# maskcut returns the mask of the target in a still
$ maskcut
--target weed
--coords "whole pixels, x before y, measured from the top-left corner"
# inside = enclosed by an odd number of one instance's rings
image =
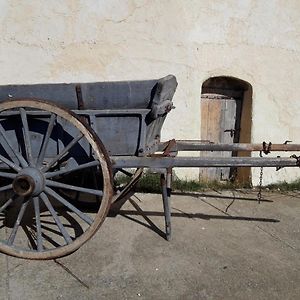
[[[251,188],[251,184],[244,184],[236,182],[224,181],[223,182],[217,181],[206,181],[184,180],[179,179],[174,176],[172,183],[172,190],[180,191],[185,192],[198,192],[208,190],[222,190],[243,189],[247,189]],[[136,192],[149,193],[161,193],[160,174],[148,173],[146,172],[141,178],[136,188]],[[262,190],[278,190],[285,191],[300,190],[300,178],[294,181],[289,183],[285,181],[271,184],[264,186]],[[130,181],[130,177],[123,175],[117,177],[115,181],[115,185],[125,185]]]
[[[226,190],[240,188],[250,188],[250,184],[245,184],[235,183],[228,181],[221,182],[215,181],[203,181],[187,180],[183,180],[179,179],[174,176],[172,183],[172,190],[187,192],[187,191],[194,192],[202,191],[210,189],[221,190]],[[161,193],[160,175],[152,173],[145,173],[141,178],[136,188],[136,192],[149,193]],[[117,177],[115,184],[118,185],[125,185],[129,180],[127,176],[121,176]]]
[[[300,190],[300,179],[298,179],[294,181],[289,183],[285,181],[280,182],[272,184],[265,186],[265,188],[268,188],[270,190],[276,190],[287,191]]]

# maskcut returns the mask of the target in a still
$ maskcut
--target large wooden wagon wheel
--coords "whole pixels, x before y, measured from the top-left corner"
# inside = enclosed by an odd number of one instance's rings
[[[85,242],[93,236],[105,218],[110,206],[112,194],[112,183],[109,159],[104,147],[96,134],[90,128],[71,112],[54,104],[37,100],[25,99],[4,102],[0,103],[0,251],[13,256],[30,259],[51,259],[63,256],[75,251]],[[90,171],[97,174],[97,182],[91,181],[82,186],[72,177],[80,170]],[[79,193],[84,201],[91,201],[96,203],[96,209],[91,212],[79,206],[77,202],[72,200],[72,195]]]

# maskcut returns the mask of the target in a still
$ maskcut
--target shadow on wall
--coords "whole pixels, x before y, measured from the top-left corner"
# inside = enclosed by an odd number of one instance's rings
[[[201,97],[201,139],[210,141],[216,143],[223,143],[227,144],[234,143],[251,143],[252,113],[252,86],[247,82],[237,78],[224,76],[212,77],[208,79],[202,84]],[[201,180],[235,181],[246,183],[251,182],[251,168],[228,168],[212,168],[200,169],[200,175]],[[202,152],[201,156],[211,157],[216,156],[226,157],[235,156],[251,156],[251,152],[220,152],[216,154],[215,152]]]

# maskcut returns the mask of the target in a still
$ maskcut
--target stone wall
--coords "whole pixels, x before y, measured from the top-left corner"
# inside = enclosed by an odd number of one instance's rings
[[[298,0],[272,0],[268,1],[252,0],[214,0],[210,1],[196,0],[97,0],[36,1],[0,0],[0,25],[1,39],[0,48],[1,84],[65,82],[142,79],[155,78],[172,73],[177,77],[179,84],[174,101],[176,108],[169,116],[163,134],[164,138],[195,139],[200,138],[200,103],[201,85],[208,78],[214,76],[232,76],[246,81],[253,86],[253,107],[252,142],[270,141],[280,143],[288,139],[300,143],[299,106],[300,84],[300,8]],[[285,170],[268,172],[265,183],[285,179],[291,180],[300,175],[298,170]],[[177,173],[192,178],[197,176],[197,170],[183,170]],[[253,170],[253,183],[257,183],[257,170]]]

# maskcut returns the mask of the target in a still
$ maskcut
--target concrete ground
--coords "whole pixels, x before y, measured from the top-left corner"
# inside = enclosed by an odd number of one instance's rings
[[[138,194],[125,204],[120,215],[108,218],[93,239],[72,255],[55,261],[28,261],[10,257],[0,254],[0,299],[166,299],[300,299],[300,193],[264,193],[264,201],[258,205],[255,193],[250,191],[228,191],[222,192],[209,192],[187,195],[173,195],[172,200],[172,239],[169,243],[161,237],[164,226],[160,195]]]

